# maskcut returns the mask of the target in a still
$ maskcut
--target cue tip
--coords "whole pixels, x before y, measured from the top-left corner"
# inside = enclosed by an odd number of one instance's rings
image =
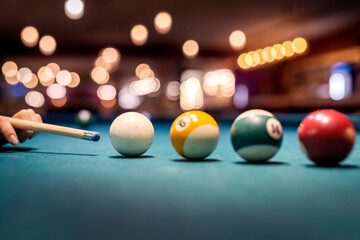
[[[98,132],[86,131],[85,130],[83,138],[86,140],[90,140],[95,142],[99,141],[100,137],[100,134]]]

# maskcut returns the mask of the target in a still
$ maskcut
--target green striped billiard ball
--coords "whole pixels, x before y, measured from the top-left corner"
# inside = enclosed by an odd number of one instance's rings
[[[280,122],[275,118],[273,114],[267,111],[259,109],[253,109],[240,114],[233,123],[231,129],[231,141],[235,151],[237,152],[239,156],[249,162],[264,162],[274,156],[280,148],[282,142],[283,130]]]

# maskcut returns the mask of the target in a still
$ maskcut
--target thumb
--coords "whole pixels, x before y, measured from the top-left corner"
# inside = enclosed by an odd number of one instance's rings
[[[0,131],[6,140],[11,144],[15,146],[18,144],[18,139],[16,133],[14,129],[10,123],[9,121],[4,118],[0,118]]]

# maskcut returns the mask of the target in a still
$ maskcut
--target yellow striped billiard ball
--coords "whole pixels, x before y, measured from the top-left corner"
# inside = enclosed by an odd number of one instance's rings
[[[176,118],[171,127],[170,134],[171,141],[174,148],[181,156],[187,159],[192,160],[198,160],[203,159],[212,153],[216,147],[218,142],[219,136],[219,129],[218,125],[213,117],[206,113],[201,111],[189,111],[182,114]]]

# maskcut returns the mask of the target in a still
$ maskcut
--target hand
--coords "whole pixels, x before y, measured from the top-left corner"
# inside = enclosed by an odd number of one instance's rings
[[[13,128],[9,121],[4,118],[0,117],[0,145],[2,145],[8,142],[13,145],[16,146],[20,140],[21,144],[23,142],[27,140],[25,139],[31,139],[37,135],[38,135],[38,132],[32,132],[34,131],[16,129],[16,130]],[[15,114],[12,118],[17,118],[27,120],[38,122],[42,122],[42,119],[40,115],[35,113],[34,110],[30,109],[23,109]]]

